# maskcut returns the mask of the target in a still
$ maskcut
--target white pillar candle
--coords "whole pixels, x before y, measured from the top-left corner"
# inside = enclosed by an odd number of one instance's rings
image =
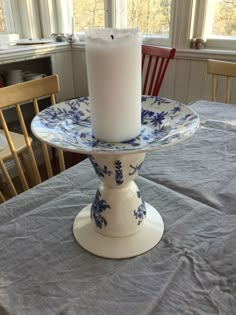
[[[132,139],[140,134],[141,126],[141,35],[137,29],[112,29],[107,28],[103,29],[90,30],[86,32],[86,58],[88,81],[89,93],[91,108],[92,131],[94,136],[98,139],[111,142],[120,142]]]

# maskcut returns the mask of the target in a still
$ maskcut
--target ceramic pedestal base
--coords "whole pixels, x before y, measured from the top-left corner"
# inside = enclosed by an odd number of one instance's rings
[[[147,213],[145,222],[143,225],[141,230],[136,233],[129,236],[121,237],[114,237],[102,235],[95,230],[93,222],[91,221],[90,214],[91,205],[89,205],[80,212],[75,219],[73,227],[73,232],[76,239],[81,247],[94,254],[102,257],[116,259],[128,258],[142,254],[153,248],[161,239],[164,229],[164,224],[162,218],[155,208],[145,202]]]
[[[160,240],[164,229],[164,225],[161,217],[157,210],[143,200],[139,189],[133,180],[136,178],[144,160],[145,152],[138,154],[114,155],[96,155],[90,156],[90,160],[95,170],[101,181],[96,193],[93,203],[84,208],[77,216],[74,222],[73,231],[75,238],[81,246],[90,252],[98,256],[116,259],[126,258],[142,254],[155,246]]]

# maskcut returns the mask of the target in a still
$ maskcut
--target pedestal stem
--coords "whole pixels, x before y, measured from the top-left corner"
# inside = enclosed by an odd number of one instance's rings
[[[77,217],[74,223],[74,235],[82,247],[95,254],[100,256],[112,258],[123,258],[138,255],[150,249],[158,243],[162,235],[164,227],[163,222],[158,212],[149,204],[145,203],[137,186],[134,181],[138,174],[144,160],[145,154],[140,152],[140,154],[120,155],[96,155],[90,156],[90,160],[101,182],[96,192],[95,198],[92,204],[82,210]]]

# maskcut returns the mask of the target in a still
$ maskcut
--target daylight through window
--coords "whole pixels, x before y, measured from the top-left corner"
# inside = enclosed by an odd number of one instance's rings
[[[157,35],[167,37],[169,36],[170,26],[170,18],[171,4],[171,0],[128,0],[128,28],[137,28],[145,35]]]
[[[170,22],[171,0],[123,0],[117,3],[117,8],[119,7],[115,13],[115,18],[113,15],[113,25],[117,24],[117,21],[123,21],[115,27],[118,27],[138,28],[143,35],[154,35],[166,37],[169,37],[170,27]],[[73,0],[73,7],[75,19],[75,31],[78,32],[85,30],[83,29],[91,28],[104,27],[105,25],[104,13],[105,1],[101,0]]]
[[[4,15],[3,8],[2,0],[0,0],[0,33],[2,32],[6,32],[6,24]]]
[[[98,28],[103,27],[105,26],[104,17],[104,1],[102,0],[73,0],[73,8],[75,19],[75,32],[80,32],[86,29],[91,28]]]
[[[207,20],[208,26],[208,32],[207,37],[210,38],[224,38],[235,37],[236,39],[236,1],[234,0],[213,0],[215,1],[210,0],[208,6],[208,17],[209,19]],[[209,26],[210,23],[210,28]]]

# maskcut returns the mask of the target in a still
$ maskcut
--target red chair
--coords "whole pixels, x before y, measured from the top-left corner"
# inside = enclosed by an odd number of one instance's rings
[[[153,46],[146,45],[142,45],[142,82],[143,80],[142,89],[142,94],[144,95],[157,96],[161,87],[164,78],[170,59],[174,59],[175,54],[176,50],[175,48],[168,48]]]

